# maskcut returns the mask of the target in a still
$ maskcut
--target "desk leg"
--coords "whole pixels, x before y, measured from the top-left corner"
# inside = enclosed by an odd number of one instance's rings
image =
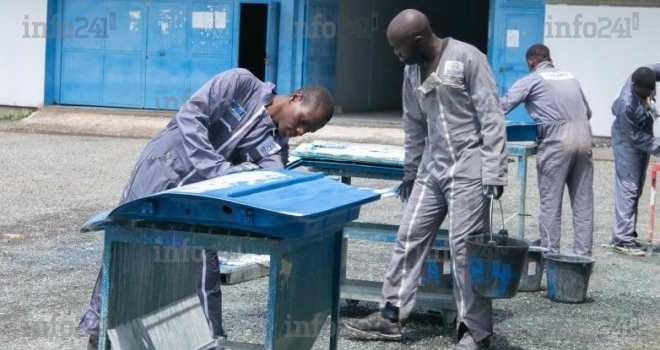
[[[335,260],[333,271],[334,280],[333,287],[332,298],[330,342],[329,347],[330,350],[336,350],[338,345],[339,333],[339,313],[341,288],[345,275],[345,263],[346,259],[345,254],[345,242],[346,240],[343,236],[343,230],[335,234],[335,251],[340,253],[340,258]]]
[[[519,204],[519,236],[523,238],[525,234],[526,196],[527,172],[527,156],[518,156],[518,180],[520,185]]]
[[[101,297],[101,310],[99,330],[98,350],[105,350],[108,348],[107,343],[107,332],[109,321],[110,299],[110,277],[112,272],[111,267],[112,243],[108,237],[108,232],[106,229],[104,241],[104,248],[102,262],[102,270]]]
[[[343,237],[343,229],[342,231],[341,248],[340,271],[340,282],[341,282],[340,286],[344,284],[346,279],[347,252],[348,248],[348,239]],[[347,184],[351,185],[351,177],[341,176],[341,182]]]

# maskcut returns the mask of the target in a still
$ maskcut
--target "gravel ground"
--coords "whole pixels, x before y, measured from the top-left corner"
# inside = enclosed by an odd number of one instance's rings
[[[79,315],[85,306],[100,264],[102,234],[79,234],[79,227],[91,216],[115,205],[135,159],[146,140],[138,139],[44,135],[0,132],[3,148],[0,154],[0,184],[3,188],[0,204],[0,345],[1,349],[85,349],[86,338],[76,330]],[[660,345],[660,253],[648,258],[635,258],[618,255],[600,246],[609,242],[613,191],[613,165],[610,148],[595,149],[595,178],[596,220],[594,240],[594,255],[597,259],[591,279],[587,302],[582,304],[560,304],[546,299],[545,292],[519,293],[512,299],[495,301],[495,326],[494,349],[657,349]],[[226,326],[233,340],[258,342],[262,339],[267,287],[267,278],[224,287]],[[450,349],[454,330],[442,328],[439,314],[418,308],[405,327],[405,339],[400,342],[362,341],[341,332],[339,349]],[[379,281],[383,278],[391,252],[391,245],[351,241],[349,248],[348,277]],[[364,207],[360,221],[397,223],[403,206],[394,199],[386,199]],[[515,163],[509,167],[511,183],[503,196],[504,216],[510,217],[517,207],[518,185],[514,179]],[[529,214],[538,215],[538,198],[533,160],[529,168],[527,201]],[[361,303],[356,307],[342,306],[342,320],[365,316],[378,308],[374,303]],[[566,207],[563,218],[563,250],[570,253],[572,240],[570,208]],[[645,192],[640,205],[640,231],[647,232],[649,190]],[[396,184],[392,182],[357,180],[353,184],[380,188]],[[538,229],[533,218],[528,218],[527,238],[536,238]],[[328,325],[314,349],[327,348]],[[513,232],[517,226],[515,218],[506,225]]]

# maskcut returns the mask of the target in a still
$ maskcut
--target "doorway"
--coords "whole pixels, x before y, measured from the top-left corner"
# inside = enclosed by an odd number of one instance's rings
[[[267,33],[268,17],[268,4],[240,4],[240,11],[239,46],[238,66],[248,70],[261,80],[265,80],[266,62]]]

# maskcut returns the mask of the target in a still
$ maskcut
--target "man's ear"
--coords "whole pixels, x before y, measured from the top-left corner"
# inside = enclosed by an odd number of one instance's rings
[[[300,90],[289,95],[289,102],[297,102],[302,100],[303,96],[302,92]]]
[[[530,71],[535,67],[535,62],[533,60],[527,59],[527,64]]]

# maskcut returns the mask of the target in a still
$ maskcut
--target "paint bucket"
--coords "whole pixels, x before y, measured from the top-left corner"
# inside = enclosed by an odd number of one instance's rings
[[[543,254],[549,251],[547,248],[540,247],[540,239],[535,241],[534,241],[528,250],[527,257],[521,276],[518,288],[518,291],[529,292],[535,292],[541,290],[541,284],[543,272]]]
[[[579,303],[585,301],[590,277],[595,262],[594,258],[576,255],[572,255],[555,253],[549,253],[544,255],[546,273],[548,287],[547,294],[550,300],[567,303]]]
[[[481,296],[489,298],[510,298],[514,296],[517,290],[525,263],[530,242],[523,238],[509,237],[506,230],[500,230],[499,234],[480,234],[468,236],[465,240],[467,247],[469,273],[473,291]]]

